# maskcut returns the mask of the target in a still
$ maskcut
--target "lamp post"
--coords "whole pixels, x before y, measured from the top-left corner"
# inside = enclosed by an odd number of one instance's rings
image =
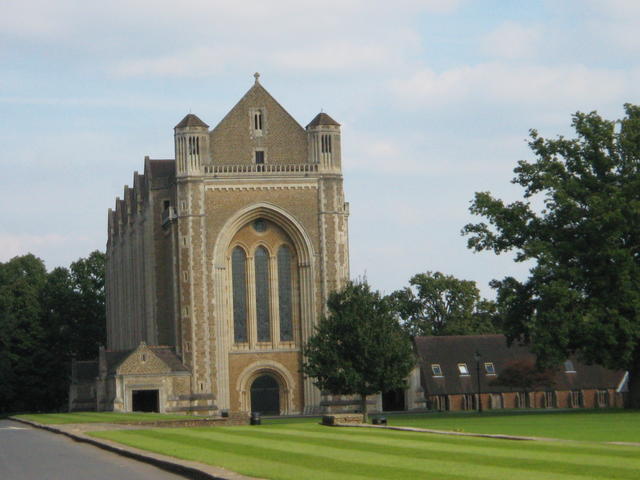
[[[482,413],[481,387],[480,378],[480,366],[481,354],[477,349],[474,356],[476,363],[477,387],[477,407],[478,413]]]

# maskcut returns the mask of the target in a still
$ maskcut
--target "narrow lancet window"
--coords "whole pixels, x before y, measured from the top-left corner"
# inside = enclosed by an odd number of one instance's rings
[[[271,340],[269,306],[269,294],[270,290],[269,283],[269,252],[261,246],[256,249],[254,258],[255,266],[255,280],[256,302],[257,338],[258,342],[267,342]]]
[[[242,343],[247,342],[247,327],[246,288],[246,256],[244,250],[239,247],[233,249],[232,258],[232,277],[233,299],[234,338],[235,343]]]
[[[279,318],[280,322],[280,341],[293,341],[292,312],[292,283],[291,260],[291,252],[288,246],[284,245],[279,248],[277,257],[278,273]]]

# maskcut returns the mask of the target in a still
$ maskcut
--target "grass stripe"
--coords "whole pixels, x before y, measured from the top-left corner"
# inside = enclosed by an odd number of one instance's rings
[[[182,444],[206,446],[216,449],[221,444],[235,452],[241,450],[249,455],[267,459],[280,458],[295,464],[321,464],[325,470],[328,463],[333,466],[329,471],[336,474],[356,469],[360,471],[366,468],[365,474],[373,475],[377,478],[417,478],[425,472],[437,474],[439,478],[452,472],[469,475],[473,478],[504,478],[515,475],[520,479],[534,479],[549,478],[549,473],[553,472],[553,478],[572,479],[597,478],[636,478],[635,475],[611,475],[611,469],[606,469],[604,476],[590,468],[590,473],[571,465],[553,465],[549,464],[536,468],[535,464],[523,466],[520,460],[504,464],[493,462],[487,457],[484,462],[471,461],[468,455],[444,458],[441,454],[424,458],[408,458],[377,451],[358,451],[338,446],[315,445],[311,447],[299,441],[285,442],[271,440],[267,443],[261,438],[231,435],[218,431],[210,431],[206,434],[195,430],[178,432],[174,431],[168,432],[141,431],[141,435],[159,435],[163,438],[169,437]]]
[[[338,474],[340,479],[355,475],[360,478],[393,479],[413,479],[417,478],[451,480],[462,480],[470,478],[465,475],[448,473],[446,466],[430,471],[426,469],[413,469],[374,464],[368,461],[363,462],[344,460],[340,458],[340,452],[332,451],[330,455],[324,456],[300,453],[291,456],[293,444],[281,449],[238,443],[225,438],[197,438],[177,433],[174,429],[170,432],[154,430],[136,430],[138,431],[96,432],[96,436],[109,438],[133,446],[138,446],[140,442],[135,442],[136,438],[145,441],[152,440],[170,445],[173,452],[181,451],[178,447],[189,447],[180,453],[179,457],[196,460],[199,455],[194,455],[192,449],[209,452],[214,451],[226,455],[217,459],[209,457],[197,459],[206,463],[218,465],[249,475],[264,476],[264,467],[253,471],[249,462],[258,460],[272,464],[279,464],[281,468],[278,472],[270,474],[269,478],[290,480],[303,478],[308,479],[333,478]],[[295,474],[294,469],[306,469],[308,474],[302,477]],[[147,449],[161,453],[170,454],[166,449],[156,449],[152,447]],[[231,455],[241,458],[239,462],[228,461]],[[110,434],[118,433],[117,438],[113,438]],[[242,456],[238,453],[241,446]],[[495,478],[495,476],[488,476],[485,478]]]
[[[565,441],[557,442],[510,441],[484,438],[446,436],[425,433],[407,432],[385,430],[383,438],[371,435],[382,431],[356,428],[350,429],[332,429],[308,425],[286,429],[280,428],[271,428],[257,427],[266,432],[292,432],[296,434],[328,439],[357,438],[363,441],[369,441],[386,444],[390,442],[397,446],[405,446],[411,448],[425,446],[432,448],[436,445],[441,448],[457,451],[463,446],[465,450],[469,448],[480,454],[483,450],[498,448],[506,455],[510,453],[518,455],[525,451],[547,456],[559,454],[566,455],[585,455],[589,457],[612,457],[625,462],[638,460],[640,448],[631,446],[603,445]]]
[[[318,455],[327,448],[331,449],[327,456],[334,455],[337,448],[339,452],[350,451],[352,457],[361,454],[365,456],[375,455],[377,459],[382,459],[381,464],[401,466],[407,463],[406,458],[421,463],[427,461],[456,464],[460,461],[460,451],[446,451],[435,449],[404,448],[393,445],[376,445],[369,443],[346,440],[331,440],[331,447],[327,447],[327,440],[304,437],[291,438],[291,436],[265,435],[254,429],[228,429],[225,435],[244,438],[255,444],[265,444],[264,439],[269,440],[269,447],[280,445],[283,450],[291,448],[295,451],[313,450]],[[541,458],[531,459],[524,455],[514,458],[505,458],[500,456],[499,444],[495,449],[482,454],[472,453],[465,449],[464,454],[464,463],[477,467],[503,468],[526,472],[546,472],[558,474],[567,474],[590,477],[594,475],[604,478],[636,480],[637,476],[637,465],[626,468],[617,466],[613,463],[607,466],[590,465],[583,462],[572,463]],[[204,432],[193,429],[185,433],[193,438],[210,438],[214,431]]]
[[[396,455],[417,458],[424,458],[426,443],[396,440],[390,445],[389,438],[380,431],[373,431],[370,435],[358,437],[356,442],[352,439],[347,439],[339,434],[290,430],[270,430],[242,429],[238,428],[233,430],[227,430],[228,434],[236,435],[249,434],[254,437],[266,439],[279,439],[287,441],[297,441],[312,445],[326,445],[329,440],[334,445],[366,451],[376,451],[390,453]],[[475,454],[479,457],[490,456],[494,458],[498,457],[507,461],[517,458],[521,460],[540,461],[553,461],[583,466],[587,465],[601,467],[640,470],[640,459],[637,452],[635,458],[625,459],[614,458],[602,455],[595,456],[572,450],[568,455],[566,451],[540,452],[521,447],[517,450],[503,450],[505,441],[486,439],[490,445],[475,446],[464,445],[465,455]],[[444,458],[448,455],[454,457],[459,457],[461,443],[443,445],[438,442],[436,436],[430,435],[434,439],[428,446],[431,454]]]

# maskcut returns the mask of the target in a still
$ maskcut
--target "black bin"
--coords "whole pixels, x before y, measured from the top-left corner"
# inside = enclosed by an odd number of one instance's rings
[[[261,416],[260,412],[252,412],[251,415],[250,420],[250,424],[253,425],[261,425]]]

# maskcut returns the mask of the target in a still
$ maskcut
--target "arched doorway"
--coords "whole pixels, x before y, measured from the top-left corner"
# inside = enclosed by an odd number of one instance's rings
[[[382,405],[383,411],[402,411],[406,410],[405,401],[405,393],[404,389],[396,389],[389,391],[382,394]]]
[[[280,411],[280,388],[278,383],[275,378],[270,375],[265,374],[256,378],[253,382],[250,389],[251,395],[251,411],[255,412],[259,412],[264,415],[279,415]]]

